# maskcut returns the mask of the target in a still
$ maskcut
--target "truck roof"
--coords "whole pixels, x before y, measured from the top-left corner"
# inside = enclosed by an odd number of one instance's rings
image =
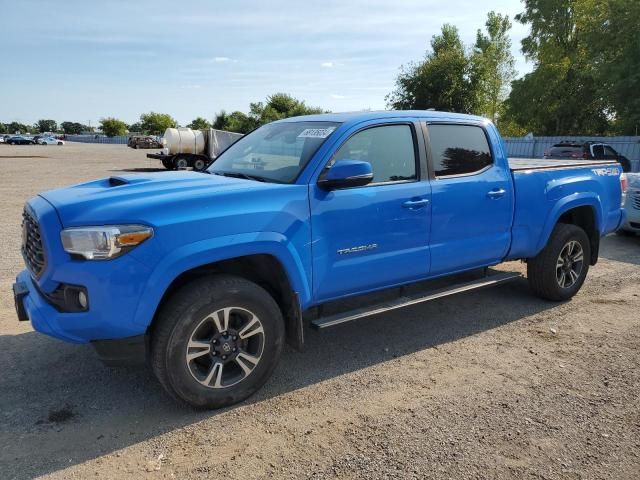
[[[351,123],[359,123],[364,121],[393,118],[422,118],[436,120],[468,120],[488,122],[488,120],[482,117],[465,114],[427,110],[388,110],[386,111],[369,111],[349,112],[320,114],[291,117],[277,121],[280,122],[296,122],[303,121]]]

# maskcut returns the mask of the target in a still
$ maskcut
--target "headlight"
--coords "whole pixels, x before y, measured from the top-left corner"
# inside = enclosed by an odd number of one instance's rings
[[[77,255],[89,260],[101,260],[110,259],[120,256],[152,236],[154,231],[150,228],[140,225],[116,225],[112,226],[82,227],[65,229],[61,233],[61,238],[64,250],[73,255]]]

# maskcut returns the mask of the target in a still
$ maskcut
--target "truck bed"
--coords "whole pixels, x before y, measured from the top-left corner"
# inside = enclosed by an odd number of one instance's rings
[[[540,159],[518,158],[509,158],[508,160],[511,171],[534,170],[560,169],[564,168],[597,166],[601,165],[614,165],[618,163],[614,160],[604,160],[562,159]]]

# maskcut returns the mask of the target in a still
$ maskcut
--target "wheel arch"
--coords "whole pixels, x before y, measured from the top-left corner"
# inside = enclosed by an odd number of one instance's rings
[[[166,257],[152,272],[137,310],[134,322],[143,326],[149,331],[160,309],[173,292],[193,279],[206,275],[221,273],[240,276],[260,285],[272,295],[280,307],[283,314],[288,344],[299,350],[303,344],[302,306],[308,303],[310,299],[309,283],[305,276],[304,260],[286,243],[280,238],[268,238],[278,234],[263,233],[252,235],[251,241],[243,245],[243,235],[219,238],[213,241],[221,246],[215,248],[208,242],[204,245],[186,245],[176,250]],[[256,239],[256,235],[263,238]]]
[[[602,216],[598,199],[594,197],[585,197],[567,201],[557,205],[545,227],[542,237],[537,249],[538,253],[547,244],[554,229],[558,223],[572,224],[580,227],[586,232],[590,242],[591,252],[590,264],[595,265],[598,261],[600,240],[602,228]]]

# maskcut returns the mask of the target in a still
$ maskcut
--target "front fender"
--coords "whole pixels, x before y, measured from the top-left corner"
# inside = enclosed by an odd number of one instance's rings
[[[561,198],[557,201],[550,211],[539,239],[536,248],[536,255],[542,250],[547,243],[554,228],[563,214],[575,208],[589,206],[593,210],[595,226],[598,232],[602,233],[604,229],[603,226],[603,219],[602,206],[599,195],[593,192],[574,193],[567,197]]]
[[[301,305],[308,305],[311,300],[311,293],[310,282],[304,260],[283,234],[275,232],[251,232],[208,239],[184,245],[165,256],[154,269],[149,277],[134,318],[134,323],[145,326],[149,325],[164,294],[172,282],[181,274],[198,267],[216,262],[250,255],[263,254],[273,255],[282,265],[294,290],[299,296]]]

